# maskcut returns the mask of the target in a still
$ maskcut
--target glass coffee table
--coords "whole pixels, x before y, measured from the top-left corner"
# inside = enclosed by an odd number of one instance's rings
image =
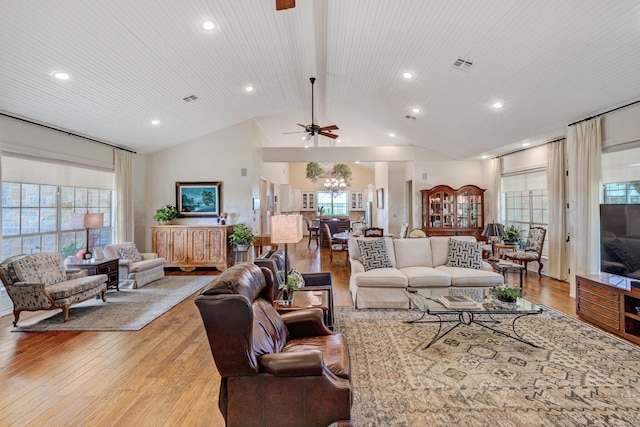
[[[511,306],[506,306],[495,303],[478,303],[476,307],[458,308],[447,308],[436,299],[423,296],[414,291],[402,289],[414,306],[423,313],[420,317],[406,323],[438,323],[438,330],[433,339],[422,349],[426,349],[461,325],[468,325],[475,324],[505,336],[537,348],[541,347],[521,337],[515,329],[516,321],[525,316],[536,315],[542,313],[542,308],[528,301],[521,299]],[[494,316],[514,316],[511,325],[512,333],[508,333],[488,325],[500,323]],[[455,323],[452,327],[443,332],[442,323]],[[426,315],[436,316],[438,320],[423,320]]]

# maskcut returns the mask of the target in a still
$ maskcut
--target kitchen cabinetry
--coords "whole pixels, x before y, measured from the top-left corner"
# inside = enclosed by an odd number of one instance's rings
[[[422,190],[422,228],[428,236],[443,235],[472,235],[480,239],[484,226],[484,190],[474,185],[467,185],[457,189],[444,185],[440,185],[428,190]]]
[[[232,248],[229,242],[228,236],[233,229],[233,225],[203,226],[168,225],[152,227],[152,251],[167,260],[166,266],[180,268],[184,271],[192,271],[198,267],[214,267],[220,270],[224,270],[233,264]]]
[[[316,211],[316,193],[314,192],[303,192],[301,193],[302,197],[302,206],[301,210],[304,211]]]
[[[352,192],[354,191],[350,192],[350,210],[353,211],[361,211],[365,210],[365,207],[364,192]]]
[[[603,273],[598,275],[576,276],[576,314],[583,319],[632,342],[640,345],[640,282],[609,274]]]
[[[291,184],[281,184],[280,189],[280,199],[279,197],[280,212],[297,212],[302,210],[302,193],[300,189],[291,188]]]

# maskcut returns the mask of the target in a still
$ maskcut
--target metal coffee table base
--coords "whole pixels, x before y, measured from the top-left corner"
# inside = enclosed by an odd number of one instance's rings
[[[432,345],[444,337],[460,325],[470,325],[473,323],[502,335],[537,348],[543,348],[523,338],[519,335],[515,329],[515,324],[518,319],[525,316],[531,315],[530,313],[517,315],[513,320],[511,326],[514,334],[510,334],[488,326],[487,323],[500,323],[500,321],[492,318],[490,314],[486,314],[491,320],[484,320],[476,319],[474,313],[470,311],[462,311],[458,313],[458,319],[448,320],[442,318],[441,316],[450,315],[452,314],[442,314],[428,313],[431,315],[436,316],[439,320],[422,320],[427,313],[423,312],[420,318],[405,322],[408,323],[438,323],[438,330],[433,338],[423,349],[427,349]],[[442,323],[447,323],[454,322],[458,322],[442,333]]]

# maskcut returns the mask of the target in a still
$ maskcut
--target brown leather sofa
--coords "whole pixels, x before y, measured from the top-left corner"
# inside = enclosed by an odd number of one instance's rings
[[[274,278],[270,270],[251,264],[238,264],[225,271],[199,293],[195,301],[202,317],[214,360],[221,378],[219,405],[227,426],[326,426],[335,422],[341,425],[351,425],[350,418],[352,391],[350,363],[347,342],[341,333],[334,333],[324,326],[321,309],[301,310],[281,315],[273,307]]]
[[[325,324],[329,329],[333,330],[334,318],[334,309],[332,279],[331,272],[327,271],[326,272],[306,273],[302,273],[305,284],[301,290],[312,291],[318,291],[323,290],[328,291],[329,301],[329,306],[325,320]],[[285,269],[285,251],[282,249],[267,251],[254,260],[254,263],[260,267],[266,267],[271,271],[276,282],[274,286],[274,299],[277,298],[279,282],[277,272]]]

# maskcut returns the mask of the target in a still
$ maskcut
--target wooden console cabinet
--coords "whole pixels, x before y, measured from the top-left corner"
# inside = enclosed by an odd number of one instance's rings
[[[584,276],[576,276],[576,313],[581,318],[619,336],[640,345],[640,317],[637,310],[640,306],[640,282],[617,276],[603,273],[603,274]]]
[[[192,271],[198,267],[214,267],[221,271],[225,270],[233,264],[233,253],[228,237],[233,229],[232,225],[207,226],[197,225],[191,226],[180,225],[152,226],[152,251],[167,260],[166,266],[173,267],[178,267],[184,271]]]
[[[480,241],[484,226],[484,190],[474,185],[467,185],[457,189],[444,185],[439,185],[430,189],[421,191],[422,199],[422,230],[429,236],[473,235]]]

